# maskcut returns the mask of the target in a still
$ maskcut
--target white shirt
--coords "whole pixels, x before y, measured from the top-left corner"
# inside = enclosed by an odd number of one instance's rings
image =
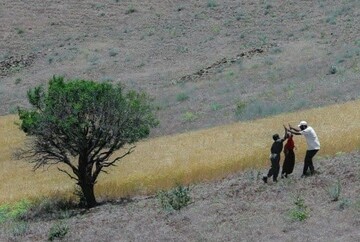
[[[309,126],[307,128],[299,132],[306,138],[306,140],[308,148],[308,150],[319,150],[320,148],[320,143],[316,134],[313,128]]]

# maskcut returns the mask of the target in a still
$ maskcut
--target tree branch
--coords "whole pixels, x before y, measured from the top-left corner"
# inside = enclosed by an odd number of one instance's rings
[[[117,161],[132,153],[134,150],[136,146],[133,146],[129,148],[128,151],[121,156],[114,159],[113,161],[109,162],[103,162],[102,165],[103,167],[107,167],[111,166]]]
[[[131,146],[126,153],[119,157],[118,157],[111,162],[102,162],[98,160],[96,162],[96,168],[93,174],[93,176],[92,178],[94,182],[97,178],[100,172],[103,172],[107,174],[107,173],[109,173],[104,170],[101,169],[105,167],[113,166],[115,165],[114,163],[119,160],[123,158],[133,152],[133,151],[136,146]]]
[[[79,179],[75,177],[70,174],[65,170],[62,169],[58,167],[57,169],[62,172],[63,172],[68,175],[71,179],[73,179],[77,181],[79,181]]]

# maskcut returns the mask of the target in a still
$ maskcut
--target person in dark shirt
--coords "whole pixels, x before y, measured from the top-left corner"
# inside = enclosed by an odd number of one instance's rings
[[[285,128],[285,133],[283,138],[280,138],[278,134],[274,134],[273,137],[274,142],[273,143],[271,147],[271,153],[269,158],[270,158],[271,163],[271,167],[269,170],[267,175],[265,177],[264,175],[262,179],[266,184],[267,182],[269,177],[273,177],[273,181],[276,182],[277,182],[277,178],[280,170],[280,155],[282,151],[283,147],[283,143],[287,138],[287,133]]]

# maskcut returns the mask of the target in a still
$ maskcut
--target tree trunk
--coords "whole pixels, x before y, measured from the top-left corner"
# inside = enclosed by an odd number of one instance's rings
[[[78,185],[81,187],[82,193],[86,202],[86,206],[87,208],[91,208],[97,205],[96,199],[94,193],[94,184],[92,177],[92,163],[88,161],[88,158],[84,155],[80,155],[79,160],[79,176]]]
[[[82,192],[86,202],[86,207],[89,208],[95,207],[97,204],[97,202],[94,193],[94,184],[84,182],[86,183],[81,183],[79,184],[81,188]]]

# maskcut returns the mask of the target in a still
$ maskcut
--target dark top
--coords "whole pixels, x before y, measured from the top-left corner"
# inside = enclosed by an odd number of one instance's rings
[[[274,142],[271,147],[271,153],[274,154],[280,154],[283,148],[283,145],[284,139],[279,139],[275,141]]]

